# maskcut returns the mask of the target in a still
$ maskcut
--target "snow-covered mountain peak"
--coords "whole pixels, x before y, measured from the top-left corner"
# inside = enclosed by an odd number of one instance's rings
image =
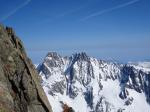
[[[148,64],[145,69],[143,65],[141,70],[140,65],[126,64],[117,64],[117,63],[100,60],[89,56],[85,53],[76,53],[69,57],[63,57],[54,52],[47,54],[42,64],[37,67],[39,73],[42,77],[43,81],[42,85],[50,101],[55,101],[54,106],[52,103],[52,107],[55,112],[62,112],[62,104],[66,104],[71,107],[72,107],[75,112],[150,112],[150,72],[148,72]],[[144,72],[146,68],[147,72]],[[145,109],[145,111],[142,110]]]
[[[47,59],[51,60],[58,60],[62,57],[60,55],[55,52],[48,52],[45,59],[49,58]]]
[[[80,52],[82,53],[77,53],[73,54],[71,58],[77,61],[78,60],[86,61],[89,60],[89,56],[84,52]]]

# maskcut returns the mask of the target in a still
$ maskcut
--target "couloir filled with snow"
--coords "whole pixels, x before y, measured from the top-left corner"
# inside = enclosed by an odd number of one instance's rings
[[[63,57],[54,52],[48,53],[43,62],[37,66],[37,70],[42,78],[42,85],[47,96],[51,104],[52,108],[54,112],[63,112],[62,104],[66,104],[70,107],[76,112],[150,112],[150,62],[144,62],[124,64],[120,64],[101,60],[91,57],[87,56],[86,53],[76,53],[69,57]]]

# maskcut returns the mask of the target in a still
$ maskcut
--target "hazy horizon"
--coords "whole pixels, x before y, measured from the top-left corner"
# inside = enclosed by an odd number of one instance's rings
[[[19,36],[23,42],[25,46],[27,52],[30,57],[34,63],[40,63],[49,51],[54,51],[64,56],[69,56],[76,52],[86,52],[90,56],[100,59],[113,60],[121,62],[136,61],[150,61],[150,43],[150,12],[149,14],[150,6],[150,0],[86,0],[46,0],[42,1],[30,0],[0,0],[0,23],[4,24],[4,25],[13,27],[16,32],[17,36]]]

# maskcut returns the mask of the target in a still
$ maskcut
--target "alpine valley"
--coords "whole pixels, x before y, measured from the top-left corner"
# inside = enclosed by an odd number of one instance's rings
[[[37,65],[37,69],[39,74],[42,78],[42,85],[54,112],[63,112],[63,105],[66,105],[71,108],[72,112],[150,112],[150,62],[141,62],[135,63],[119,64],[114,62],[101,60],[91,57],[90,57],[84,52],[80,53],[76,53],[69,57],[65,57],[61,56],[55,52],[49,52],[41,64]]]

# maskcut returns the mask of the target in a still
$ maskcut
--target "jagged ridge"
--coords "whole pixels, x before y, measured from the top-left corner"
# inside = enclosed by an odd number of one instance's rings
[[[62,57],[56,53],[49,52],[47,56],[45,57],[44,62],[37,67],[39,73],[42,77],[43,81],[43,87],[50,101],[55,101],[55,105],[52,105],[54,112],[61,111],[61,102],[65,103],[72,107],[75,111],[86,112],[126,112],[132,111],[133,112],[140,112],[144,110],[146,112],[150,111],[150,105],[149,107],[150,99],[150,70],[143,67],[141,68],[132,64],[126,64],[126,65],[114,63],[96,59],[97,58],[90,57],[84,53],[78,53],[74,54],[70,57]]]

